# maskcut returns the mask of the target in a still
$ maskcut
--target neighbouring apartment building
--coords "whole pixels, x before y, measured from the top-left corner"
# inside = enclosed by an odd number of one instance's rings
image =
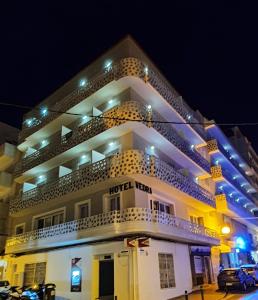
[[[255,189],[251,184],[247,174],[249,165],[239,156],[238,166],[228,155],[236,155],[236,150],[218,127],[212,124],[205,127],[201,125],[203,118],[191,109],[150,60],[131,38],[127,37],[81,72],[25,116],[18,147],[24,156],[16,165],[14,176],[16,194],[10,202],[10,216],[11,230],[6,245],[6,278],[16,285],[27,285],[37,282],[54,282],[57,287],[57,296],[67,299],[120,299],[124,300],[139,299],[144,300],[168,299],[182,294],[196,285],[214,282],[221,260],[234,261],[248,260],[248,249],[238,245],[246,236],[252,241],[251,234],[256,235],[256,220],[245,218],[254,215],[257,208],[252,198]],[[229,224],[234,231],[230,236],[221,236],[220,229],[225,224]],[[238,179],[227,178],[225,171]]]
[[[19,159],[19,155],[16,147],[18,139],[18,135],[19,131],[15,128],[4,123],[0,122],[0,280],[3,280],[5,275],[4,272],[6,269],[6,263],[2,256],[4,255],[5,241],[8,234],[8,212],[9,200],[13,193],[13,179],[12,175],[14,167],[15,162]]]

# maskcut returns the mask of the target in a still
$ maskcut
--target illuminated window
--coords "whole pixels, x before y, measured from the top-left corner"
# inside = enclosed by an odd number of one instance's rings
[[[160,285],[161,289],[168,288],[172,288],[176,286],[175,279],[174,263],[173,258],[173,254],[161,253],[158,254],[159,263],[160,283]]]

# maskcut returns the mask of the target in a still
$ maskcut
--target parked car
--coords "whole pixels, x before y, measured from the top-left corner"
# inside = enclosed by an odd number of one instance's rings
[[[9,291],[11,286],[10,285],[8,281],[2,280],[4,281],[0,281],[0,292],[4,292]]]
[[[241,268],[242,269],[245,271],[254,278],[257,283],[258,281],[258,266],[255,264],[244,264],[246,265],[242,265]]]
[[[247,272],[240,268],[227,268],[220,272],[217,279],[218,279],[218,285],[219,289],[231,289],[229,288],[236,289],[240,289],[244,291],[245,291],[251,286],[255,286],[256,283],[254,277],[248,274]]]

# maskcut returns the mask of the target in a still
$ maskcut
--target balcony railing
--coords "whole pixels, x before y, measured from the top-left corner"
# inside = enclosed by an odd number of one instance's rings
[[[104,70],[98,74],[83,88],[79,88],[71,93],[63,99],[57,102],[49,108],[52,111],[67,111],[98,90],[114,80],[116,80],[128,76],[133,76],[142,79],[146,78],[145,68],[146,70],[146,65],[136,58],[128,57],[121,60],[113,64],[113,66],[108,71]],[[190,122],[195,123],[201,122],[201,120],[197,120],[198,117],[193,110],[189,108],[182,98],[164,79],[149,67],[148,74],[148,81],[185,121],[188,122],[190,117]],[[27,114],[26,117],[31,119],[31,127],[26,127],[24,126],[20,134],[20,142],[22,142],[25,138],[38,130],[57,117],[60,114],[52,113],[44,117],[40,116],[40,107],[36,107],[33,111]],[[202,125],[195,124],[190,125],[206,140],[206,133]]]
[[[214,197],[207,191],[187,177],[178,172],[175,167],[164,162],[152,156],[145,154],[141,151],[137,150],[129,150],[119,154],[114,155],[75,171],[56,180],[37,187],[24,193],[13,200],[10,204],[10,213],[16,212],[22,209],[37,205],[62,196],[66,194],[74,192],[81,189],[106,180],[110,178],[116,178],[122,176],[138,174],[154,177],[161,180],[208,205],[215,207]]]
[[[73,129],[72,134],[68,140],[65,135],[62,140],[61,136],[61,132],[55,136],[47,146],[39,149],[30,155],[24,158],[16,165],[15,172],[16,177],[27,170],[32,168],[81,143],[112,127],[121,125],[129,120],[148,120],[149,117],[154,120],[158,120],[162,121],[160,117],[154,112],[150,113],[144,106],[139,103],[133,101],[129,101],[120,106],[109,110],[102,115],[103,118],[94,118],[87,123]],[[168,140],[200,166],[207,172],[211,171],[209,162],[198,153],[195,149],[191,149],[191,145],[179,135],[175,129],[169,124],[148,122],[147,125],[155,129]],[[120,119],[112,120],[112,117]]]
[[[213,140],[208,141],[208,144],[207,142],[209,152],[215,151],[218,150],[225,156],[244,177],[245,179],[249,181],[249,179],[245,172],[233,158],[232,160],[231,154],[225,150],[223,146],[215,139],[211,139]]]
[[[60,241],[60,236],[64,236],[69,238],[69,235],[80,231],[84,231],[84,234],[80,234],[80,238],[86,238],[90,236],[87,233],[98,227],[102,234],[102,237],[105,236],[105,229],[100,229],[108,225],[116,226],[114,232],[109,228],[109,234],[115,236],[118,232],[123,235],[127,234],[134,233],[140,230],[149,234],[153,233],[164,234],[183,239],[192,240],[214,244],[218,244],[218,237],[216,231],[210,229],[177,217],[171,215],[146,208],[139,208],[135,207],[117,211],[113,211],[65,223],[29,232],[11,237],[7,239],[6,248],[8,254],[15,247],[21,247],[27,244],[29,249],[32,243],[38,243],[42,240],[50,239],[55,237]],[[123,232],[120,231],[118,225],[124,224],[128,226],[130,222],[132,224],[127,227],[123,227]],[[160,225],[165,225],[165,227],[156,227]],[[143,226],[145,222],[148,226]],[[98,239],[97,234],[94,238]],[[51,247],[51,243],[47,245]]]
[[[255,202],[254,198],[253,198],[252,194],[248,193],[244,187],[242,186],[241,185],[237,179],[234,180],[231,173],[225,169],[221,166],[219,165],[215,165],[217,166],[212,166],[211,170],[212,176],[214,179],[222,177],[224,178],[233,186],[243,195],[248,199],[253,202]]]

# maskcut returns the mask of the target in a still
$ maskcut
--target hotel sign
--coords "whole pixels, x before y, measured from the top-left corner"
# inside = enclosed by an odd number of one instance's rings
[[[114,186],[109,189],[109,193],[110,195],[114,194],[131,189],[135,188],[147,193],[152,194],[152,190],[151,187],[149,187],[139,182],[135,181],[135,186],[132,182],[128,182]]]

